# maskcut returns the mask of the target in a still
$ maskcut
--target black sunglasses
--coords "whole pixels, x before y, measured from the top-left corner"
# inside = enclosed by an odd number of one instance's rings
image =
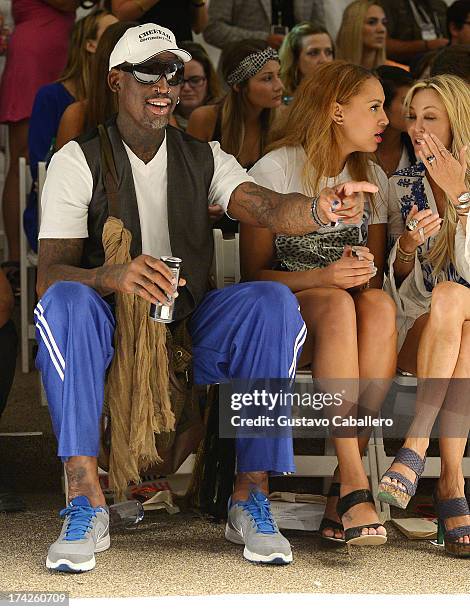
[[[154,61],[148,65],[130,64],[121,64],[118,68],[126,72],[131,73],[138,82],[145,84],[155,84],[164,76],[169,86],[180,85],[184,79],[184,63],[181,61],[166,62]]]

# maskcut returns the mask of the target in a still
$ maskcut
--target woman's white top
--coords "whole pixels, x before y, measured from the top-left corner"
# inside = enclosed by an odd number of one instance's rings
[[[249,173],[258,184],[283,194],[295,192],[313,196],[317,194],[307,194],[303,182],[303,173],[307,158],[302,146],[282,147],[272,151],[265,155],[250,169]],[[369,224],[387,223],[387,202],[388,180],[386,175],[377,164],[370,162],[370,181],[379,187],[379,192],[375,198],[375,212],[371,212]],[[346,165],[340,174],[334,177],[321,177],[318,192],[326,187],[330,187],[353,180]]]

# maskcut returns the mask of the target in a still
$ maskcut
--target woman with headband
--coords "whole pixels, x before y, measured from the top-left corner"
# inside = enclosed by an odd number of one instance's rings
[[[270,151],[249,171],[257,183],[281,193],[299,192],[312,197],[314,210],[317,196],[321,189],[350,180],[373,182],[380,190],[369,203],[362,193],[363,213],[353,220],[340,221],[352,199],[346,196],[344,208],[339,205],[339,190],[331,191],[331,207],[338,216],[336,225],[319,218],[320,229],[307,236],[274,235],[270,230],[242,225],[240,237],[242,275],[244,280],[270,280],[286,284],[296,296],[307,328],[307,335],[299,365],[311,368],[312,376],[323,391],[333,394],[338,390],[334,380],[339,380],[343,401],[335,414],[324,413],[335,426],[337,416],[371,417],[377,413],[396,368],[395,308],[392,299],[381,289],[386,237],[387,208],[384,196],[387,186],[386,174],[370,159],[379,144],[388,120],[383,108],[384,93],[378,79],[365,68],[342,61],[320,65],[313,76],[303,79],[296,93],[280,137],[269,146]],[[366,545],[384,544],[387,538],[385,528],[379,522],[362,461],[362,454],[367,446],[370,429],[340,428],[324,432],[333,437],[338,461],[320,529],[321,537],[343,544]],[[373,390],[366,385],[371,379],[378,383]]]
[[[469,430],[470,410],[468,406],[470,369],[470,233],[468,215],[470,208],[470,178],[468,169],[470,134],[470,92],[467,83],[455,76],[442,75],[414,84],[405,100],[409,133],[419,163],[396,173],[390,180],[389,209],[389,233],[395,243],[391,251],[385,287],[397,304],[398,350],[398,367],[418,377],[415,416],[402,447],[398,452],[391,468],[384,475],[379,486],[379,499],[404,509],[416,491],[418,480],[424,469],[429,440],[434,422],[439,413],[439,441],[441,461],[441,473],[434,495],[440,535],[448,554],[470,557],[470,510],[465,496],[462,461]]]
[[[222,72],[225,81],[230,88],[228,93],[220,104],[204,106],[192,111],[186,132],[206,142],[215,140],[219,141],[223,150],[234,155],[240,164],[248,169],[263,155],[268,139],[268,134],[274,118],[274,111],[282,104],[283,85],[280,79],[280,65],[277,52],[264,41],[248,40],[232,44],[224,49],[221,60]],[[221,227],[226,231],[237,231],[239,225],[234,222],[227,223],[228,219],[224,219]]]

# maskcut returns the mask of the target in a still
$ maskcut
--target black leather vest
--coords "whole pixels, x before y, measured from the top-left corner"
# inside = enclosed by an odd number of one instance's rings
[[[210,145],[194,139],[178,129],[168,126],[166,130],[167,146],[167,199],[169,232],[172,255],[182,259],[181,275],[188,283],[180,290],[175,306],[175,320],[181,320],[194,310],[208,290],[208,279],[213,256],[213,245],[212,228],[208,214],[208,194],[214,170],[214,161]],[[98,130],[76,139],[84,154],[93,178],[93,193],[88,212],[88,237],[85,241],[81,267],[92,268],[104,265],[104,252],[102,242],[102,231],[108,215],[108,204],[102,176],[100,140]],[[132,234],[131,257],[135,258],[142,253],[140,220],[131,166],[114,118],[105,125],[113,151],[118,180],[118,199],[121,219],[124,225]]]

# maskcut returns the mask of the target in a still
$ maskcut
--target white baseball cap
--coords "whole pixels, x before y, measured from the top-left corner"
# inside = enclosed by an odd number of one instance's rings
[[[177,46],[175,37],[172,31],[168,29],[153,23],[136,26],[128,29],[118,41],[110,55],[109,66],[109,70],[125,62],[132,64],[140,64],[163,52],[169,52],[173,53],[185,62],[189,62],[192,58],[191,54]]]

